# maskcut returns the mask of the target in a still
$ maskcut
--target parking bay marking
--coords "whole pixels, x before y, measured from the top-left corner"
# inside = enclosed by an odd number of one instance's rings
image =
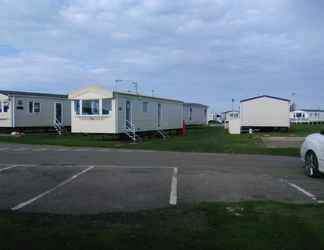
[[[293,183],[287,182],[289,186],[293,187],[294,188],[305,195],[310,198],[314,201],[321,204],[324,202],[322,201],[317,199],[317,197],[313,194],[309,192],[304,189]]]
[[[178,168],[174,168],[173,173],[171,184],[171,186],[170,199],[169,204],[173,206],[177,205],[177,193],[178,177]]]
[[[42,193],[31,199],[21,203],[11,209],[12,211],[16,211],[29,205],[40,199],[58,189],[68,184],[73,181],[80,176],[93,169],[96,166],[91,166],[84,170],[71,177],[60,183],[54,187]]]
[[[0,173],[4,171],[9,170],[20,166],[18,165],[13,165],[8,167],[2,168],[0,169]]]
[[[35,152],[44,152],[50,150],[47,148],[36,148],[38,149],[35,148],[30,151]]]
[[[173,173],[171,183],[171,187],[169,203],[171,206],[175,206],[177,205],[178,197],[178,172],[179,172],[178,168],[170,167],[138,167],[120,166],[98,166],[101,167],[106,167],[114,169],[114,168],[117,169],[173,169]]]
[[[29,150],[28,148],[24,147],[20,148],[17,148],[11,150],[14,152],[21,152]]]

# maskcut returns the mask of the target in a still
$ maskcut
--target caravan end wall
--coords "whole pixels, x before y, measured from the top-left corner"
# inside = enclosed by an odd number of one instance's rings
[[[258,97],[250,100],[242,101],[240,109],[241,125],[244,128],[253,128],[257,127],[264,128],[289,128],[290,126],[289,113],[290,115],[289,106],[289,101],[287,100],[277,98],[265,97]]]
[[[187,125],[203,125],[207,124],[207,115],[208,107],[204,105],[198,104],[185,103],[184,106],[184,120]]]

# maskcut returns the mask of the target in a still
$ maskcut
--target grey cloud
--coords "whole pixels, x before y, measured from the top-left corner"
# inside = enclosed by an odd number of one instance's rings
[[[0,0],[0,35],[3,39],[2,43],[17,49],[17,53],[0,56],[0,87],[24,89],[28,86],[55,91],[68,91],[87,82],[112,85],[115,78],[138,79],[142,91],[149,92],[154,88],[157,94],[206,103],[218,111],[229,108],[231,97],[238,99],[258,94],[270,94],[289,97],[292,92],[297,92],[301,107],[324,106],[323,81],[324,50],[323,39],[324,33],[321,28],[324,18],[321,14],[324,6],[320,1],[292,0],[181,0],[177,1],[155,0],[25,0],[17,1]],[[63,83],[55,86],[54,82]],[[314,89],[322,90],[314,93]]]

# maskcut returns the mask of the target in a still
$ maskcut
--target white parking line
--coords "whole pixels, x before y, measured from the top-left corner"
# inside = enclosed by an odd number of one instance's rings
[[[70,150],[71,149],[65,148],[56,148],[58,149],[54,149],[54,151],[59,152],[66,152]]]
[[[35,152],[44,152],[50,150],[47,148],[40,148],[38,149],[33,149],[30,151]]]
[[[171,184],[171,186],[170,199],[169,204],[173,206],[177,205],[177,194],[178,172],[178,168],[174,168],[173,173]]]
[[[20,166],[18,165],[11,165],[11,166],[3,168],[0,169],[0,173],[1,172],[12,169]]]
[[[76,152],[87,152],[91,150],[89,149],[84,149],[80,148],[82,149],[74,149],[71,151]]]
[[[26,151],[29,149],[24,147],[23,148],[19,148],[13,149],[11,150],[15,152],[21,152]]]
[[[322,202],[324,201],[318,200],[318,199],[315,195],[311,193],[297,185],[293,183],[288,182],[288,185],[294,188],[308,197],[314,201],[320,204],[324,203]]]
[[[29,200],[21,203],[11,209],[11,210],[16,211],[29,205],[40,199],[58,189],[59,188],[64,186],[68,184],[80,176],[93,169],[94,168],[96,167],[92,166],[91,166],[66,180],[60,183],[56,186],[49,190],[44,192]]]
[[[110,152],[113,150],[109,149],[98,149],[94,151],[98,152]]]
[[[166,167],[162,166],[158,167],[140,166],[124,166],[120,165],[122,166],[106,165],[94,165],[94,166],[99,168],[101,167],[105,168],[120,169],[174,169],[174,167]]]

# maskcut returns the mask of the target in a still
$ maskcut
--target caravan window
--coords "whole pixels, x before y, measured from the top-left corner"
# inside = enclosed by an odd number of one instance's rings
[[[17,103],[17,110],[23,110],[24,108],[23,100],[18,100]]]
[[[0,112],[2,112],[2,102],[0,100]]]
[[[82,103],[82,114],[85,115],[99,115],[99,100],[83,100]]]
[[[29,113],[33,113],[33,102],[29,102]]]
[[[74,103],[74,111],[76,115],[80,115],[80,100],[75,100]]]
[[[143,112],[146,113],[148,112],[148,102],[143,102]]]
[[[112,110],[112,100],[110,99],[103,99],[102,102],[102,114],[104,115],[108,115]]]
[[[35,113],[39,113],[40,111],[40,103],[38,102],[34,102],[34,111]]]

